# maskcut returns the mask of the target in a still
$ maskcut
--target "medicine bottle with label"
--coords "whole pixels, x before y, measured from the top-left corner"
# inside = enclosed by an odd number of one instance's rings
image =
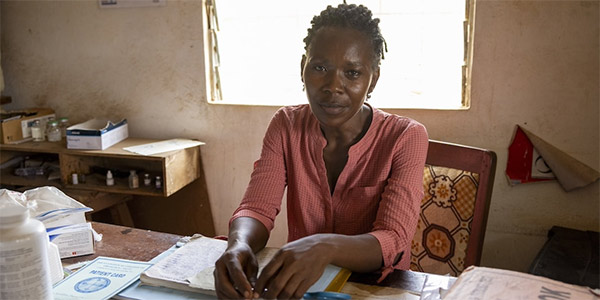
[[[155,179],[155,188],[158,189],[162,189],[162,181],[161,176],[156,176]]]
[[[34,121],[32,126],[31,127],[31,132],[33,140],[33,141],[40,142],[45,140],[45,133],[42,125],[40,121],[41,120],[37,120],[35,121]]]
[[[129,181],[129,188],[134,189],[139,187],[139,178],[135,170],[130,170]]]
[[[147,173],[145,174],[144,175],[144,185],[146,186],[150,186],[151,184],[151,179],[149,174]]]
[[[0,269],[3,273],[0,277],[0,285],[2,289],[0,293],[0,299],[53,299],[51,276],[48,255],[49,240],[44,225],[39,221],[30,217],[27,208],[20,206],[13,206],[0,208]]]

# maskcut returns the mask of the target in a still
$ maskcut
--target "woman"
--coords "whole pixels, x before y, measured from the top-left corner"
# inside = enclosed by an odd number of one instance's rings
[[[220,298],[301,298],[305,291],[319,278],[327,264],[333,264],[357,272],[383,271],[384,276],[394,269],[408,269],[410,259],[410,244],[416,228],[420,201],[423,195],[422,178],[428,142],[426,129],[414,120],[385,113],[364,103],[376,86],[380,73],[379,67],[384,41],[378,26],[378,21],[365,6],[341,4],[337,7],[329,7],[314,18],[304,42],[306,52],[301,61],[301,74],[309,104],[281,108],[272,119],[264,139],[261,157],[256,163],[245,196],[231,219],[227,250],[217,262],[215,272],[215,287]],[[283,246],[258,277],[255,253],[264,247],[280,208],[283,192],[287,186],[288,244]]]

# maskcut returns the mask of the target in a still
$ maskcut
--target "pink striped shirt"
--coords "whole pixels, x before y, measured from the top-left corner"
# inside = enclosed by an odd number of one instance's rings
[[[329,188],[323,154],[327,142],[321,131],[319,123],[312,113],[308,104],[280,108],[272,119],[266,133],[260,158],[256,161],[249,185],[240,205],[231,219],[246,216],[258,219],[269,231],[273,228],[275,216],[279,213],[284,190],[287,185],[288,240],[291,241],[317,233],[333,233],[351,235],[368,233],[376,237],[381,246],[385,274],[393,269],[408,269],[410,262],[410,244],[415,232],[423,193],[422,183],[424,166],[428,144],[428,136],[424,126],[411,119],[390,114],[374,108],[372,123],[363,138],[349,149],[348,160],[338,179],[332,196]],[[396,263],[397,256],[403,252],[402,259]]]

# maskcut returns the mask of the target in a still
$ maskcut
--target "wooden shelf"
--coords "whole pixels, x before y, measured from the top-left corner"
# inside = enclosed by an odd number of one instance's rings
[[[45,176],[22,177],[13,175],[13,170],[2,170],[0,184],[36,187],[50,185],[77,190],[84,190],[135,195],[158,196],[168,197],[193,181],[200,177],[200,146],[146,156],[133,153],[124,150],[122,148],[155,142],[159,140],[130,138],[104,150],[85,150],[67,149],[64,141],[58,142],[27,142],[19,144],[0,144],[0,153],[3,157],[1,161],[6,161],[8,156],[40,154],[52,154],[57,155],[60,167],[60,181],[47,180]],[[127,177],[115,176],[115,186],[106,186],[106,170],[112,170],[113,174],[128,174],[130,170],[136,170],[140,180],[140,187],[135,189],[129,189]],[[85,183],[72,184],[72,173],[85,174],[86,178]],[[143,186],[143,173],[151,174],[152,186]],[[157,190],[154,186],[154,179],[157,175],[162,178],[162,188]]]
[[[63,187],[62,183],[58,180],[48,180],[46,176],[17,176],[12,173],[12,170],[2,170],[0,173],[0,183],[7,185],[24,186],[54,186],[59,188]]]

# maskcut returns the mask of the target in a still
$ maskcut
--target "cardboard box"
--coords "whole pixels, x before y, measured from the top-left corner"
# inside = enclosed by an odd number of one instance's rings
[[[32,108],[16,111],[12,111],[5,114],[3,113],[0,130],[1,140],[3,144],[12,144],[24,142],[32,139],[31,131],[31,127],[34,121],[39,120],[45,126],[49,119],[56,117],[53,110],[49,108]]]
[[[52,228],[48,228],[47,231],[51,242],[53,242],[59,248],[59,254],[61,259],[90,254],[94,254],[94,249],[92,228],[90,223],[81,223]]]
[[[74,125],[67,128],[67,148],[72,149],[84,149],[103,150],[127,138],[128,136],[128,127],[127,120],[125,119],[115,123],[108,120],[100,119],[93,119],[82,123]]]

